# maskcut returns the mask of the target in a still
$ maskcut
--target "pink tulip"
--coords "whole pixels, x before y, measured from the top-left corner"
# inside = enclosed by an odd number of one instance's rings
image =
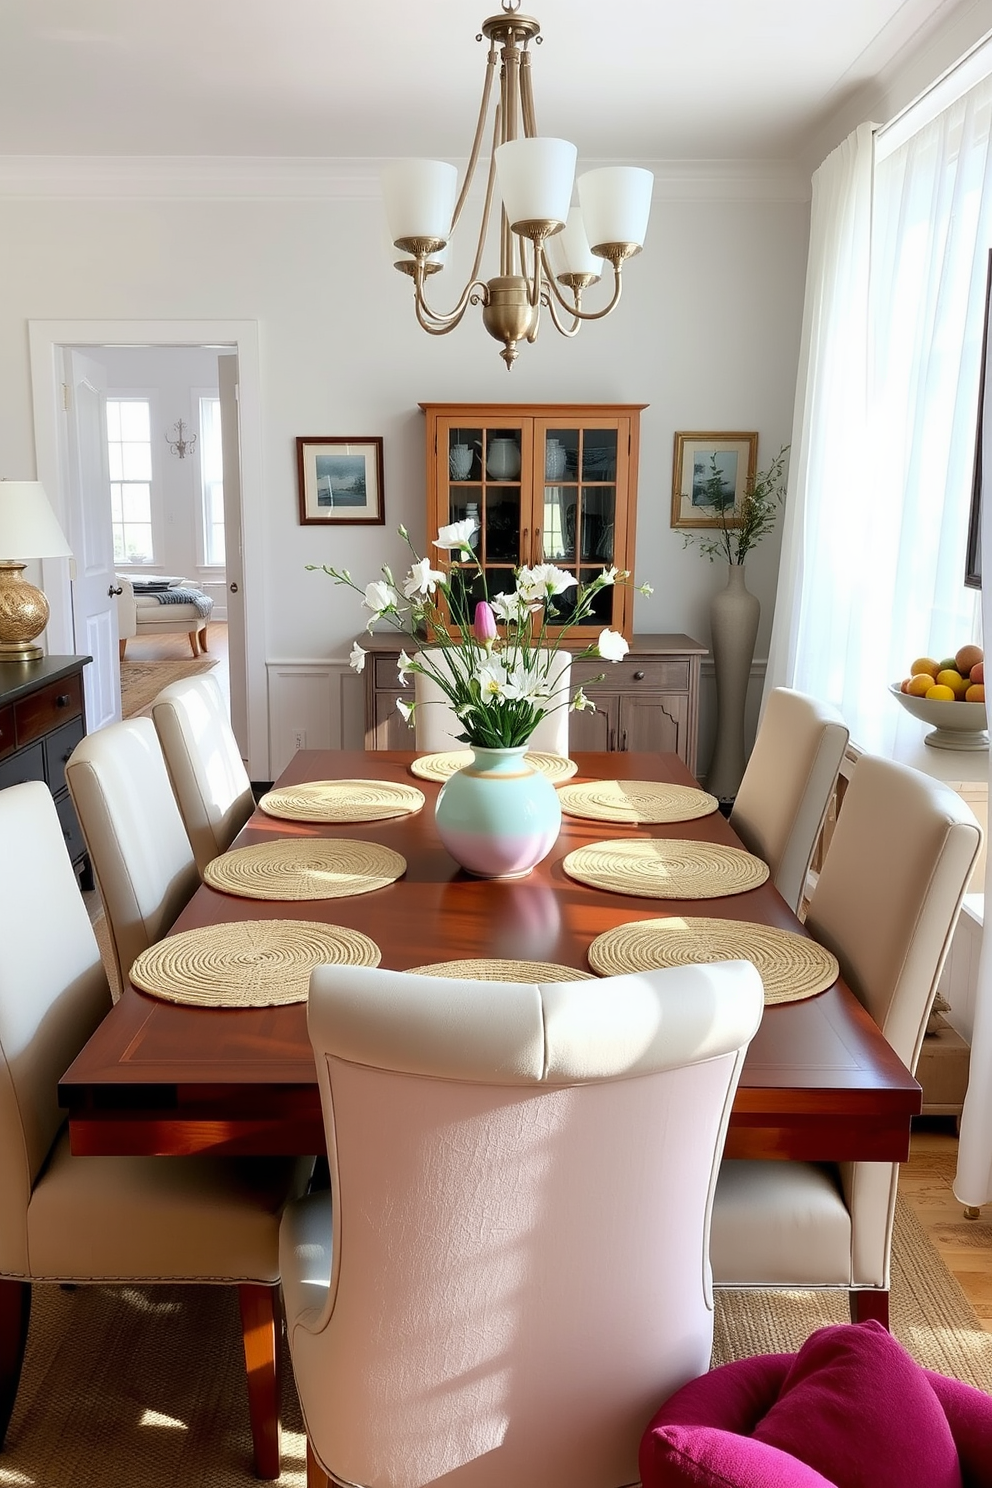
[[[498,634],[494,612],[490,604],[485,601],[481,601],[476,604],[473,631],[476,639],[483,645],[491,644]]]

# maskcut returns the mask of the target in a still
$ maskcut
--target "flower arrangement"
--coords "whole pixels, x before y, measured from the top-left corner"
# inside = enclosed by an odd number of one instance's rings
[[[720,520],[719,528],[684,532],[684,547],[693,541],[711,561],[720,558],[733,565],[743,565],[747,553],[773,528],[785,491],[784,461],[790,446],[783,446],[767,468],[748,478],[738,514],[732,517],[728,515],[734,508],[734,492],[728,492],[716,463],[716,456],[711,456],[711,473],[704,487],[706,494],[705,505],[716,509]]]
[[[630,581],[630,573],[607,567],[588,584],[580,585],[573,575],[548,563],[516,569],[514,592],[489,596],[486,575],[470,542],[479,522],[469,518],[441,528],[433,546],[449,554],[457,553],[460,567],[453,572],[451,556],[437,568],[416,553],[405,526],[398,529],[415,560],[399,585],[387,565],[382,568],[383,578],[361,587],[347,570],[327,565],[307,565],[362,595],[364,606],[371,612],[367,630],[383,619],[417,644],[417,655],[399,654],[398,671],[403,686],[415,672],[431,677],[449,699],[465,730],[458,737],[471,746],[512,749],[526,744],[541,719],[562,706],[577,710],[594,707],[580,686],[570,698],[560,699],[558,652],[568,631],[591,615],[596,597],[605,587]],[[595,642],[573,655],[577,658],[597,657],[616,663],[630,649],[622,634],[606,627]],[[575,588],[570,617],[553,636],[548,633],[560,612],[558,597]],[[351,666],[361,673],[368,653],[356,641],[350,657]],[[483,594],[470,616],[469,582],[480,581]],[[397,706],[412,727],[416,704],[400,699]],[[426,648],[437,648],[442,660],[436,660]],[[457,633],[449,633],[445,610]],[[649,595],[651,587],[645,584],[637,591]]]

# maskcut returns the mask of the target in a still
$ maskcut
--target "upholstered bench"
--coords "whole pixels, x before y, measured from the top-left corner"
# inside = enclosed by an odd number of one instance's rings
[[[117,595],[120,658],[124,658],[127,640],[131,638],[181,632],[187,632],[194,657],[207,650],[206,631],[213,605],[213,599],[201,591],[189,580],[179,577],[171,577],[143,580],[118,574],[115,581],[121,592]]]

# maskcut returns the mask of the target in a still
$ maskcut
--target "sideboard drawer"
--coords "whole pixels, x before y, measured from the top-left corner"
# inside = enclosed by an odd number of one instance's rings
[[[0,757],[7,755],[16,747],[16,739],[14,723],[14,713],[12,707],[0,708]]]
[[[654,661],[626,660],[615,663],[593,659],[573,664],[573,678],[580,682],[605,673],[603,685],[612,691],[637,689],[671,692],[688,692],[690,681],[690,662],[678,660]]]
[[[18,746],[22,746],[49,733],[71,718],[83,715],[81,676],[75,675],[50,684],[14,703],[15,729]]]
[[[65,766],[74,748],[86,734],[82,717],[76,717],[53,732],[44,741],[47,764],[47,779],[54,796],[66,787]]]
[[[74,863],[85,855],[86,846],[71,798],[67,794],[55,802],[57,812],[70,858]]]
[[[0,762],[0,789],[28,781],[46,781],[44,745],[40,742],[21,751],[11,758]]]

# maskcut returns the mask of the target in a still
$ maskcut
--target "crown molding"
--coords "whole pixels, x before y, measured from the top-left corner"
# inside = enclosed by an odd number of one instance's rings
[[[0,155],[0,200],[200,200],[223,201],[282,200],[309,201],[380,200],[379,160],[312,157],[90,156]],[[806,201],[811,193],[808,173],[796,162],[781,160],[663,160],[638,162],[655,172],[655,200]],[[588,161],[585,168],[618,162]]]

